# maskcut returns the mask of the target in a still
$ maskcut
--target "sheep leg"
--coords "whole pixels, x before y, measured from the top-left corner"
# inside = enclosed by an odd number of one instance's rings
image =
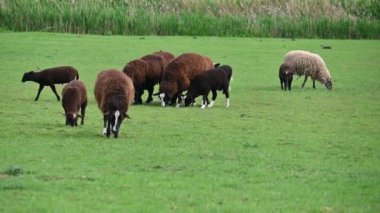
[[[151,103],[153,100],[152,96],[154,88],[155,87],[152,86],[148,87],[148,97],[146,101],[146,103]]]
[[[39,87],[37,95],[35,99],[36,102],[39,98],[40,94],[44,87],[44,85],[40,84]]]
[[[288,80],[286,80],[288,79],[284,80],[284,91],[287,91],[288,87]]]
[[[106,135],[107,134],[107,130],[106,126],[107,124],[107,120],[108,120],[106,115],[103,116],[104,123],[103,134]]]
[[[216,90],[212,90],[212,100],[208,107],[211,108],[213,106],[217,96],[217,91]]]
[[[229,92],[228,87],[224,87],[223,89],[226,99],[226,108],[229,108]]]
[[[291,91],[291,89],[292,79],[289,79],[288,84],[288,90]]]
[[[315,80],[313,78],[313,88],[316,89],[315,84]]]
[[[138,103],[141,104],[143,103],[142,98],[143,93],[144,95],[144,90],[142,86],[139,90],[140,92],[138,98]]]
[[[205,95],[203,95],[201,108],[204,109],[205,109],[205,108],[207,104],[207,96]]]
[[[283,81],[284,80],[280,79],[281,90],[285,89],[283,87]]]
[[[134,103],[135,105],[142,104],[142,100],[141,96],[143,95],[143,89],[141,87],[137,87],[135,91],[135,98]]]
[[[55,95],[56,95],[57,99],[57,101],[61,101],[60,100],[59,94],[58,96],[54,83],[53,85],[50,85],[50,87]]]
[[[107,123],[107,127],[106,134],[107,138],[109,138],[111,133],[111,127],[112,129],[111,124],[110,122]]]
[[[305,77],[304,81],[302,85],[302,88],[304,88],[304,86],[308,78],[309,77],[305,75]]]
[[[175,97],[174,102],[175,104],[177,101],[176,108],[179,108],[180,107],[182,102],[182,97],[181,99],[182,95],[181,93],[177,93],[174,97]]]
[[[81,125],[84,125],[85,112],[87,105],[87,98],[81,106]]]

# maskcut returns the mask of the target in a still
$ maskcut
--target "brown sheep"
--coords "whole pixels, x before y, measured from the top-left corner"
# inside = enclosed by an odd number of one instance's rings
[[[66,125],[77,126],[77,121],[78,117],[81,117],[81,125],[85,124],[84,123],[85,114],[85,110],[87,106],[87,91],[85,85],[82,81],[77,80],[73,80],[64,87],[62,91],[62,105],[64,109],[66,118]],[[81,115],[78,114],[80,109],[81,111]]]
[[[168,64],[165,69],[164,74],[160,83],[159,93],[162,103],[161,101],[163,107],[171,101],[171,104],[175,104],[177,98],[180,99],[182,92],[186,90],[190,87],[191,82],[196,76],[205,71],[213,68],[213,63],[211,59],[205,56],[193,53],[186,53],[179,56]]]
[[[99,108],[103,114],[104,124],[103,134],[105,134],[108,138],[112,132],[117,139],[118,135],[119,129],[124,118],[130,118],[127,113],[131,103],[133,101],[135,92],[132,80],[126,75],[119,71],[111,69],[99,73],[96,80],[94,92],[97,103]]]
[[[175,60],[175,56],[172,54],[168,52],[164,51],[156,51],[158,52],[154,52],[153,55],[158,55],[164,58],[164,61],[165,63],[164,64],[166,68],[166,65],[172,61],[174,58]]]
[[[50,86],[52,90],[56,96],[58,101],[60,101],[60,98],[56,91],[55,85],[53,84],[60,84],[67,83],[75,79],[79,79],[79,75],[77,70],[73,67],[69,66],[58,66],[60,67],[56,67],[45,69],[39,72],[36,72],[32,71],[24,73],[22,80],[22,82],[29,81],[33,81],[37,83],[39,83],[39,87],[37,95],[35,99],[35,101],[37,101],[44,86]]]
[[[168,62],[168,60],[171,60],[175,57],[170,53],[161,51],[156,53],[143,56],[142,58],[131,61],[123,68],[123,72],[131,78],[134,84],[135,90],[135,99],[134,104],[142,104],[142,100],[141,97],[145,89],[147,89],[149,94],[146,102],[150,104],[153,100],[152,96],[154,87],[156,84],[160,82],[164,69]]]

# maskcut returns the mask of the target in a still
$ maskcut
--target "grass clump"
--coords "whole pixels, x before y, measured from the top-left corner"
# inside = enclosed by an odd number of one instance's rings
[[[10,176],[18,176],[24,173],[23,169],[21,167],[15,166],[11,166],[2,173]]]

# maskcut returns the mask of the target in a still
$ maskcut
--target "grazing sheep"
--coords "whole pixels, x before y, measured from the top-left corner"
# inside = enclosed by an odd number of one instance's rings
[[[315,80],[317,80],[326,86],[327,90],[332,90],[332,82],[330,73],[325,64],[323,60],[319,55],[305,51],[299,50],[295,50],[287,53],[284,57],[284,63],[290,66],[295,74],[300,76],[305,74],[305,79],[302,85],[302,89],[303,88],[309,76],[313,79],[313,87],[315,90]]]
[[[201,95],[203,96],[202,105],[202,110],[208,105],[208,107],[212,107],[214,103],[217,96],[217,90],[222,90],[226,97],[226,107],[229,108],[229,86],[232,74],[232,68],[227,65],[224,65],[208,70],[205,72],[200,74],[191,81],[191,84],[185,99],[185,106],[189,106],[190,104],[194,102],[195,98]],[[208,95],[211,90],[213,95],[211,103],[209,102]]]
[[[56,96],[58,101],[60,101],[60,98],[56,91],[55,85],[53,84],[60,84],[67,83],[75,79],[79,79],[79,75],[77,70],[74,68],[70,66],[59,66],[61,67],[56,67],[45,69],[39,72],[36,72],[32,71],[24,73],[22,80],[22,82],[29,81],[33,81],[37,83],[39,83],[39,87],[37,95],[35,99],[35,101],[37,101],[44,86],[50,86],[52,90]]]
[[[289,65],[285,64],[281,64],[280,68],[279,69],[279,76],[281,87],[282,90],[286,91],[288,89],[290,92],[291,90],[291,85],[293,78],[293,74],[294,74]]]
[[[118,136],[119,129],[124,118],[130,118],[127,113],[131,103],[133,101],[135,92],[132,80],[128,76],[117,70],[112,69],[100,72],[97,77],[94,91],[96,100],[99,108],[103,114],[104,124],[103,134],[109,137],[112,131],[116,139]]]
[[[162,52],[158,52],[148,55],[142,57],[142,58],[131,61],[123,68],[123,72],[131,78],[134,84],[135,90],[135,97],[134,104],[142,104],[142,100],[141,97],[145,89],[147,89],[149,94],[147,99],[145,103],[151,103],[153,100],[152,96],[155,85],[160,82],[165,66],[175,57],[171,53],[160,51]]]
[[[190,86],[191,81],[198,75],[208,70],[213,68],[213,64],[210,58],[193,53],[186,53],[179,56],[168,64],[165,69],[164,74],[160,83],[159,94],[161,101],[163,107],[171,101],[171,104],[175,104],[176,100],[180,100],[181,95],[183,91],[187,90]]]
[[[85,110],[87,106],[87,91],[85,85],[82,81],[78,80],[73,80],[64,87],[62,91],[62,105],[64,109],[66,118],[66,125],[77,126],[77,121],[78,117],[81,117],[81,125],[85,124],[84,123],[85,114]],[[80,109],[81,111],[81,115],[78,114]]]
[[[164,63],[165,61],[164,65],[166,68],[166,65],[172,61],[175,57],[174,55],[168,52],[164,51],[160,51],[162,50],[155,52],[154,51],[153,55],[158,55],[164,58]]]

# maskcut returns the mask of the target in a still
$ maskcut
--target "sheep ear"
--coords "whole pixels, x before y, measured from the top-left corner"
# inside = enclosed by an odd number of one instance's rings
[[[214,66],[214,68],[216,68],[220,66],[220,63],[215,63]]]
[[[128,114],[124,113],[123,112],[124,117],[128,119],[132,119],[131,118]]]

